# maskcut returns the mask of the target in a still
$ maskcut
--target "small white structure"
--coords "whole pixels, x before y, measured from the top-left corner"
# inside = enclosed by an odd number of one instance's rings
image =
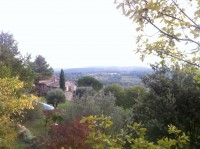
[[[42,102],[37,102],[42,105],[43,105],[45,111],[46,110],[52,110],[56,109],[52,106]]]

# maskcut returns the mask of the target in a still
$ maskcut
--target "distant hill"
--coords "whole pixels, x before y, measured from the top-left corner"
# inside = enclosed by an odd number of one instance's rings
[[[138,85],[143,85],[141,81],[141,77],[152,72],[153,72],[151,68],[145,67],[134,66],[132,67],[123,67],[111,66],[109,67],[95,67],[77,68],[63,69],[65,74],[65,78],[72,81],[77,82],[78,80],[79,79],[85,76],[91,76],[99,80],[104,85],[115,84],[119,84],[125,87],[128,87]],[[60,72],[60,69],[54,69],[57,76],[59,76]]]
[[[107,72],[131,72],[135,71],[140,72],[151,72],[152,70],[152,69],[147,67],[133,66],[126,67],[110,66],[105,67],[101,66],[103,67],[92,67],[80,68],[76,68],[64,69],[64,72],[69,73],[92,73]],[[60,71],[60,69],[53,69],[56,71]]]

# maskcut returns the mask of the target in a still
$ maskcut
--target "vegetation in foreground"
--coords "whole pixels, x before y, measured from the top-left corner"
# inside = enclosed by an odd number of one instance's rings
[[[145,1],[141,0],[135,1],[133,0],[117,1],[117,7],[122,9],[124,14],[132,19],[138,26],[137,30],[141,33],[137,39],[138,46],[137,52],[141,54],[141,59],[150,54],[154,54],[161,58],[159,65],[153,65],[154,73],[144,77],[143,82],[146,88],[142,88],[124,89],[116,86],[108,87],[107,91],[98,86],[97,89],[89,92],[85,91],[81,96],[75,97],[74,101],[65,109],[57,109],[53,111],[45,111],[36,106],[36,110],[29,110],[34,106],[32,101],[38,100],[29,93],[35,94],[33,84],[37,84],[40,79],[47,78],[53,74],[52,68],[50,67],[42,56],[37,56],[34,62],[30,62],[30,56],[22,57],[18,50],[17,43],[10,34],[2,32],[0,40],[0,64],[1,68],[0,73],[0,126],[0,148],[12,148],[12,142],[18,138],[29,145],[26,145],[31,148],[55,148],[57,147],[74,148],[82,147],[89,148],[190,148],[195,149],[200,147],[200,122],[199,117],[200,113],[199,109],[200,105],[199,96],[199,43],[198,41],[200,28],[198,24],[200,3],[196,0],[192,1],[186,1],[180,4],[180,0],[163,1]],[[145,30],[150,24],[158,31],[157,40],[153,41],[143,34]],[[189,4],[198,6],[191,10],[193,14],[191,18],[188,14],[188,11],[183,8]],[[34,131],[33,127],[37,124],[39,125],[44,124],[43,129]],[[32,119],[36,120],[34,126],[27,125],[28,129],[24,126]],[[180,45],[189,44],[185,49],[180,48]],[[190,48],[195,46],[195,50]],[[26,114],[23,113],[26,109]],[[96,88],[90,84],[94,89]],[[139,124],[134,122],[141,122]]]

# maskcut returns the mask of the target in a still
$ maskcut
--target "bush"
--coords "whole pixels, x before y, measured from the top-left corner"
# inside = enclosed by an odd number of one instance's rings
[[[126,112],[123,108],[119,107],[116,106],[115,101],[116,100],[114,96],[112,95],[105,95],[104,93],[100,92],[98,93],[93,94],[95,95],[86,94],[80,98],[73,101],[66,111],[66,114],[65,119],[68,121],[75,120],[73,119],[81,118],[84,116],[95,115],[99,115],[103,114],[107,116],[111,116],[115,124],[111,127],[109,131],[115,132],[119,132],[121,128],[126,124],[124,123],[130,123],[131,114],[132,112],[128,110]]]
[[[70,148],[75,148],[88,149],[89,147],[90,146],[86,143],[86,139],[89,133],[89,129],[87,124],[80,124],[80,119],[79,121],[78,119],[71,122],[61,124],[57,125],[52,125],[51,130],[49,135],[49,139],[46,140],[44,147],[50,149],[61,148],[63,147],[67,149]]]
[[[103,115],[99,117],[93,116],[89,116],[82,119],[80,123],[85,123],[89,125],[89,134],[86,141],[88,143],[91,145],[91,148],[99,149],[108,148],[122,148],[143,149],[161,149],[161,148],[165,149],[180,148],[184,148],[185,146],[189,141],[189,137],[185,135],[185,133],[180,130],[178,130],[175,126],[169,125],[168,128],[168,134],[172,136],[171,138],[167,137],[163,137],[162,139],[158,139],[156,143],[150,142],[145,138],[146,132],[146,128],[143,128],[141,124],[139,123],[135,123],[132,125],[128,125],[128,130],[122,130],[120,133],[116,134],[107,134],[105,130],[109,128],[113,123],[110,118]],[[130,134],[131,131],[131,136]]]
[[[24,113],[25,113],[23,118],[22,119],[23,122],[31,121],[35,119],[40,119],[44,117],[43,110],[44,110],[43,105],[35,103],[33,105],[34,109],[25,110]]]
[[[18,134],[20,138],[22,138],[23,141],[27,143],[31,143],[35,138],[35,136],[33,136],[29,129],[28,130],[25,126],[19,125],[18,126]]]
[[[97,92],[91,87],[78,87],[74,93],[74,99],[79,99],[85,95],[93,95]]]

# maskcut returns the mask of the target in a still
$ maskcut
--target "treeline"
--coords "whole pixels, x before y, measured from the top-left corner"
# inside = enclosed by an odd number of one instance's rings
[[[35,92],[34,83],[36,83],[39,79],[48,77],[53,74],[53,69],[49,66],[45,60],[45,58],[41,56],[37,56],[33,62],[31,60],[31,56],[29,55],[23,56],[18,49],[18,42],[14,39],[12,34],[1,32],[0,35],[0,148],[11,148],[17,137],[17,131],[18,131],[17,127],[20,123],[20,119],[23,115],[25,110],[32,109],[33,107],[32,103],[38,100],[37,96],[37,92]]]
[[[167,135],[167,128],[169,124],[173,124],[185,132],[190,136],[190,148],[198,148],[200,144],[200,140],[198,136],[200,136],[200,109],[199,111],[200,103],[199,97],[200,95],[200,87],[198,81],[194,81],[196,76],[188,72],[183,73],[180,68],[172,69],[164,66],[162,67],[153,66],[154,73],[150,75],[143,77],[142,82],[145,84],[146,88],[140,87],[135,87],[127,89],[123,89],[122,87],[115,85],[110,86],[105,88],[105,94],[112,93],[116,98],[116,104],[121,107],[130,109],[133,113],[132,120],[138,122],[142,122],[147,129],[148,127],[147,135],[150,141],[156,141],[157,138],[161,138],[165,135]]]
[[[124,89],[122,86],[116,85],[111,85],[104,88],[103,92],[105,96],[113,95],[116,99],[115,102],[116,106],[122,107],[124,109],[129,110],[133,114],[131,118],[131,122],[142,122],[147,129],[148,127],[147,135],[148,139],[155,142],[157,138],[161,138],[167,134],[167,128],[169,124],[173,124],[185,132],[190,136],[190,148],[199,147],[200,143],[200,140],[198,136],[200,136],[200,102],[199,98],[200,94],[200,87],[198,81],[195,81],[195,75],[188,72],[183,73],[180,68],[172,69],[165,66],[161,67],[156,66],[152,66],[154,73],[147,75],[142,78],[142,82],[144,83],[145,87],[140,86],[128,88]]]

